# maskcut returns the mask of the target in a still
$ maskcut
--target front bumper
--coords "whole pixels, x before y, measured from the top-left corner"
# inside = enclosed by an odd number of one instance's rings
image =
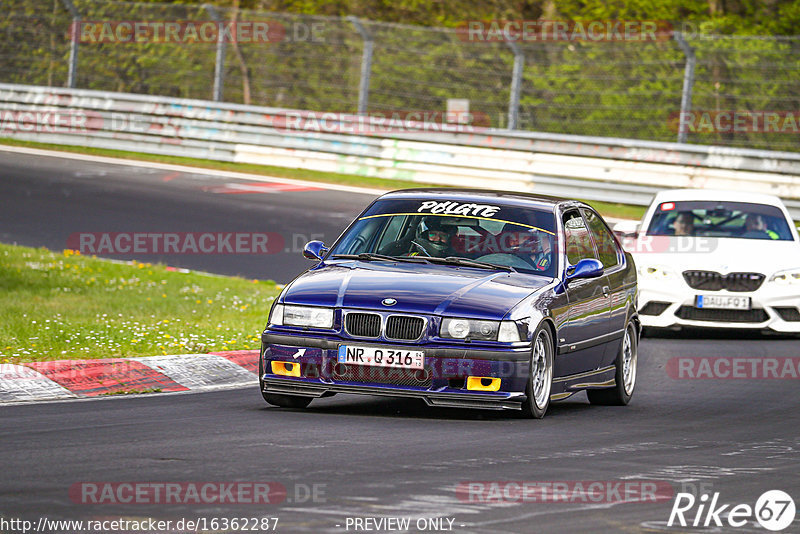
[[[261,382],[262,392],[269,393],[308,396],[316,398],[329,396],[338,393],[361,394],[379,396],[421,398],[430,406],[493,409],[501,410],[506,409],[519,410],[526,397],[523,393],[493,394],[472,392],[466,393],[462,391],[445,388],[440,391],[424,391],[386,386],[343,384],[333,384],[318,383],[305,379],[294,379],[265,375]]]
[[[265,332],[262,336],[261,388],[264,393],[322,397],[343,393],[419,398],[431,406],[495,409],[519,409],[526,398],[524,393],[529,373],[530,347],[516,347],[505,350],[471,349],[422,345],[397,345],[390,343],[367,343],[359,341],[315,336]],[[349,344],[386,346],[425,351],[425,372],[366,366],[344,366],[338,363],[338,346],[344,343]],[[466,376],[492,377],[501,378],[499,391],[478,391],[466,389]],[[271,361],[298,363],[301,369],[300,377],[282,376],[271,372]]]
[[[784,333],[800,333],[800,289],[776,285],[765,281],[759,289],[752,292],[706,291],[693,289],[681,280],[670,282],[650,283],[640,280],[639,285],[639,317],[644,327],[667,328],[684,326],[693,327],[735,329],[766,329]],[[696,298],[699,294],[741,297],[751,298],[751,310],[746,313],[732,310],[710,311],[700,311],[695,306]]]

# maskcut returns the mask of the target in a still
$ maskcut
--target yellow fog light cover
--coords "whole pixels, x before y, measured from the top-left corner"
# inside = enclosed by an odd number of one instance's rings
[[[300,364],[296,363],[276,361],[271,361],[271,369],[273,374],[294,377],[300,377]]]
[[[483,377],[477,377],[469,376],[467,379],[467,390],[484,391],[498,391],[501,384],[501,378]]]

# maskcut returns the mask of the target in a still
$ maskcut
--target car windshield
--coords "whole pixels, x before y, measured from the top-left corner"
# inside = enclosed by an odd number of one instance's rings
[[[780,240],[794,240],[789,225],[781,210],[774,206],[741,202],[707,201],[680,201],[676,202],[663,202],[657,207],[647,230],[648,236],[697,236],[727,238]]]
[[[545,210],[499,203],[483,204],[468,202],[416,199],[386,199],[377,202],[358,218],[332,248],[328,258],[361,256],[365,260],[380,261],[388,258],[412,258],[421,262],[442,263],[444,258],[461,258],[489,264],[484,266],[461,261],[460,266],[491,269],[493,265],[509,270],[553,277],[556,263],[556,244],[553,213]]]

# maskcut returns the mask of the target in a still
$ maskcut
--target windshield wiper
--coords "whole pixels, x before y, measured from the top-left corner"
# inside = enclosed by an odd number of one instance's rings
[[[479,268],[495,270],[502,270],[510,272],[518,272],[515,268],[511,266],[500,265],[466,258],[449,256],[445,258],[427,257],[425,259],[434,263],[441,263],[451,265],[455,265]]]
[[[334,259],[356,259],[362,261],[370,261],[379,260],[418,263],[426,263],[426,259],[421,258],[399,257],[374,253],[368,253],[353,254],[339,254],[331,256]]]
[[[354,259],[362,261],[373,261],[377,260],[403,262],[420,263],[437,263],[495,270],[502,270],[510,272],[518,272],[514,267],[501,265],[458,257],[450,257],[442,258],[426,256],[404,257],[400,257],[374,253],[361,253],[357,254],[337,254],[332,256],[333,259]]]

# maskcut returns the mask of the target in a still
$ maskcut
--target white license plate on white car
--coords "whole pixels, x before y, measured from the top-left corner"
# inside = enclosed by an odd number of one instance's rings
[[[405,350],[397,348],[391,348],[374,347],[354,345],[340,345],[338,351],[338,362],[346,364],[363,365],[395,368],[414,369],[424,369],[424,352],[415,350]]]
[[[723,309],[746,310],[751,310],[751,301],[750,297],[736,296],[712,295],[697,295],[696,300],[696,307],[706,309]]]

